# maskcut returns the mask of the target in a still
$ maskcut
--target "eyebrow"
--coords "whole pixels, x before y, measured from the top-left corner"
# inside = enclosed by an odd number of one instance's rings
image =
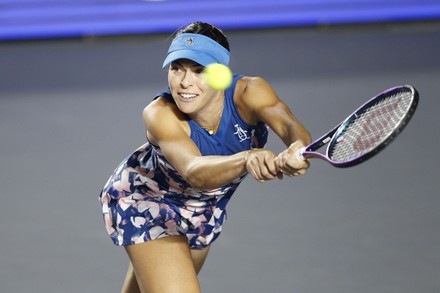
[[[191,61],[191,64],[193,64],[189,67],[194,68],[203,68],[204,66],[193,61]],[[183,64],[180,62],[176,60],[176,61],[171,62],[172,65],[174,63],[175,65],[183,67]]]
[[[174,65],[172,64],[176,65],[181,66],[183,65],[179,62],[177,61],[173,61],[169,64]]]

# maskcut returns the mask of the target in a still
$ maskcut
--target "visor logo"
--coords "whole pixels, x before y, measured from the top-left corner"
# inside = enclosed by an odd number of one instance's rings
[[[187,46],[193,46],[194,42],[193,38],[190,37],[186,39],[184,44]]]

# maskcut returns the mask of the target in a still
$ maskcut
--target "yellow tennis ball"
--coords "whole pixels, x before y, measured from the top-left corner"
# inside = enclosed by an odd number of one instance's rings
[[[232,82],[233,76],[232,78],[232,73],[228,66],[221,64],[217,63],[213,63],[208,65],[204,69],[204,76],[205,80],[209,87],[216,90],[224,90],[230,86]]]

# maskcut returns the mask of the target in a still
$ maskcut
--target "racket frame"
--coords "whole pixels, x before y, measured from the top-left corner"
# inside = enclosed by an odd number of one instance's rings
[[[361,163],[369,159],[381,151],[393,141],[397,135],[401,133],[412,117],[417,107],[419,100],[419,96],[417,90],[413,87],[409,85],[403,85],[394,87],[382,92],[366,102],[357,109],[343,121],[331,130],[307,146],[301,149],[297,157],[301,159],[318,158],[324,160],[336,167],[341,168],[351,167]],[[341,162],[332,160],[329,153],[332,147],[337,141],[341,133],[343,133],[349,124],[373,104],[394,92],[396,92],[409,89],[413,97],[413,100],[405,116],[386,139],[370,151],[354,158],[350,160]],[[325,154],[316,151],[327,144],[327,146]]]

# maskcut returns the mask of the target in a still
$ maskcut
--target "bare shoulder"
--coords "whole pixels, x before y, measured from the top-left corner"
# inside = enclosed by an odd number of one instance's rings
[[[152,140],[153,143],[163,138],[167,135],[176,135],[180,133],[185,133],[189,135],[190,130],[185,118],[176,105],[164,98],[160,97],[146,106],[143,111],[143,118],[148,138]]]
[[[260,77],[244,76],[237,83],[237,89],[236,94],[238,94],[239,99],[243,99],[243,102],[247,103],[258,102],[262,102],[268,98],[272,98],[277,97],[272,87],[264,78]]]
[[[242,76],[237,82],[237,88],[241,88],[246,91],[247,90],[255,88],[265,87],[266,86],[270,86],[266,80],[264,78],[256,76]]]
[[[262,77],[256,76],[244,76],[238,81],[245,83],[246,87],[246,89],[260,88],[271,87],[269,83]]]
[[[146,106],[143,111],[143,117],[149,121],[153,121],[160,118],[163,115],[170,116],[166,118],[170,118],[172,115],[176,113],[177,108],[174,104],[162,97],[159,97],[159,98],[153,101]]]
[[[280,101],[272,87],[264,78],[260,77],[244,76],[237,83],[234,99],[240,113],[246,122],[253,124],[259,121],[257,117],[262,108],[274,105]]]

